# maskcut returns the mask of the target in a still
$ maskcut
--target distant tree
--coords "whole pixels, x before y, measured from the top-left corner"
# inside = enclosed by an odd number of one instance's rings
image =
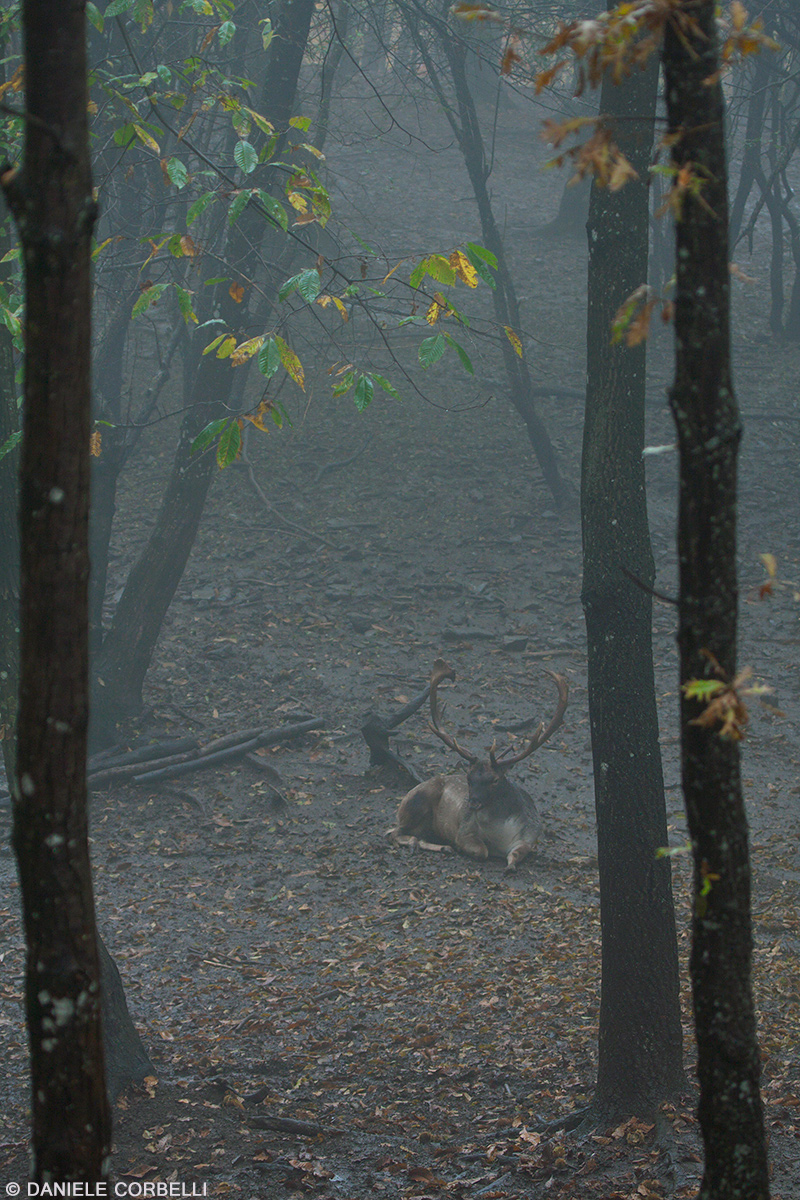
[[[691,968],[700,1089],[699,1118],[705,1146],[705,1167],[700,1192],[702,1200],[766,1200],[769,1188],[751,975],[752,941],[748,831],[741,781],[735,692],[737,613],[736,544],[737,454],[742,429],[732,384],[730,358],[728,214],[723,95],[720,83],[715,4],[710,0],[683,0],[666,26],[662,54],[675,186],[677,290],[675,300],[676,368],[670,401],[678,436],[680,483],[678,524],[680,677],[684,690],[681,708],[682,779],[694,862]],[[723,688],[716,696],[717,708],[707,707],[687,684],[698,679]],[[724,722],[709,719],[719,712]]]
[[[256,313],[249,312],[251,292],[262,293],[251,286],[260,266],[257,250],[274,229],[261,206],[250,202],[228,232],[224,229],[218,255],[209,255],[204,265],[206,279],[218,278],[220,258],[226,263],[226,278],[205,290],[199,328],[187,342],[186,368],[188,403],[169,480],[152,532],[128,578],[96,660],[93,722],[100,741],[112,738],[115,725],[139,713],[142,705],[142,688],[163,622],[193,547],[206,499],[217,470],[215,455],[194,453],[193,445],[200,432],[214,420],[229,417],[234,407],[232,400],[236,379],[228,357],[203,352],[212,338],[203,326],[208,322],[241,336],[249,321],[262,330],[271,316],[270,307],[253,302]],[[313,0],[282,0],[275,14],[273,38],[258,100],[258,109],[267,115],[277,131],[272,156],[284,148],[314,8]],[[269,192],[275,172],[270,163],[252,170],[248,183]]]
[[[25,74],[25,148],[23,169],[5,168],[0,179],[22,241],[26,280],[24,432],[21,459],[21,650],[16,773],[13,783],[13,840],[18,862],[26,942],[26,1010],[31,1054],[33,1147],[33,1181],[98,1181],[107,1177],[111,1126],[105,1083],[100,1011],[100,978],[87,832],[86,746],[88,717],[88,537],[90,401],[91,234],[95,219],[88,146],[85,5],[54,0],[25,0],[23,7]]]
[[[669,861],[656,855],[668,840],[652,652],[652,589],[655,573],[648,527],[644,470],[645,340],[632,348],[610,336],[616,314],[647,277],[649,208],[648,167],[652,153],[659,62],[653,55],[646,68],[617,83],[608,71],[604,74],[600,102],[601,122],[638,176],[621,188],[592,185],[588,225],[587,392],[582,461],[583,600],[588,638],[588,694],[594,770],[602,928],[602,974],[597,1085],[590,1119],[609,1121],[621,1115],[650,1113],[683,1083],[677,940]]]
[[[493,153],[487,154],[474,88],[478,78],[497,77],[499,66],[499,44],[494,48],[495,62],[487,55],[477,68],[474,48],[464,30],[464,24],[427,0],[401,0],[398,9],[419,52],[431,87],[459,145],[473,192],[484,245],[496,256],[497,272],[492,298],[497,323],[500,328],[500,345],[510,401],[524,423],[529,440],[544,478],[558,507],[566,511],[574,504],[574,491],[561,475],[557,454],[535,404],[533,380],[524,345],[519,335],[522,328],[519,300],[501,232],[494,211],[489,184],[493,166]]]

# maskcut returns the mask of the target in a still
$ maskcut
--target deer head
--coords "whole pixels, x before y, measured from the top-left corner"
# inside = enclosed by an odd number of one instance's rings
[[[492,744],[487,758],[483,759],[460,745],[453,736],[444,731],[441,726],[441,711],[438,700],[438,686],[444,679],[455,680],[455,671],[442,659],[436,659],[431,679],[430,701],[431,717],[430,728],[442,741],[470,764],[467,774],[470,807],[488,810],[506,808],[511,800],[510,790],[521,791],[506,781],[507,771],[530,755],[548,740],[562,723],[568,700],[568,684],[564,677],[551,671],[546,672],[556,683],[559,698],[555,712],[547,727],[541,722],[533,735],[516,754],[510,747],[496,754],[496,740]]]

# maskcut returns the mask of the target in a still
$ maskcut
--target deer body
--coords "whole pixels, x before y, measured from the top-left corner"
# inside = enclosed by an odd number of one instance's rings
[[[534,849],[541,827],[541,821],[534,800],[520,788],[502,779],[505,786],[494,790],[499,793],[477,805],[470,797],[469,772],[449,775],[437,775],[412,789],[400,802],[396,824],[389,834],[396,844],[438,849],[442,842],[476,858],[500,857],[505,859],[510,870]]]
[[[442,849],[446,844],[476,858],[503,857],[511,871],[535,847],[541,828],[541,821],[535,802],[523,789],[509,780],[506,775],[508,768],[521,761],[546,741],[562,722],[569,691],[564,677],[550,673],[558,686],[559,700],[555,715],[546,729],[541,725],[520,754],[495,756],[494,744],[484,761],[463,748],[441,729],[437,700],[438,685],[445,678],[454,678],[454,672],[441,660],[436,661],[431,683],[431,729],[450,747],[471,763],[466,774],[437,775],[413,788],[400,802],[396,822],[388,834],[396,844],[417,846],[427,849]]]

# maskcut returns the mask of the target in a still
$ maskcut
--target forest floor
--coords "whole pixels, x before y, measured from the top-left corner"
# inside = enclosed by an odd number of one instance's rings
[[[296,408],[293,427],[249,443],[255,474],[275,509],[310,532],[289,531],[259,501],[240,467],[220,476],[148,678],[146,730],[214,736],[310,711],[325,719],[324,730],[264,755],[281,776],[289,804],[276,812],[267,780],[248,764],[208,771],[169,783],[96,793],[92,829],[99,919],[155,1071],[153,1079],[121,1096],[115,1107],[113,1174],[138,1194],[157,1180],[206,1185],[209,1196],[279,1199],[294,1191],[344,1200],[443,1197],[689,1197],[703,1170],[693,1084],[693,1045],[686,973],[689,871],[685,855],[672,860],[681,949],[687,1085],[655,1125],[635,1119],[568,1136],[545,1126],[590,1103],[596,1070],[600,961],[599,909],[578,519],[556,514],[494,365],[469,382],[451,367],[417,380],[434,402],[381,400],[359,416],[348,397],[330,402],[324,380]],[[765,337],[766,253],[757,243],[752,285],[735,283],[737,388],[745,420],[740,509],[741,661],[775,689],[774,710],[756,708],[743,751],[754,869],[755,983],[774,1197],[790,1200],[800,1183],[800,813],[799,562],[800,348]],[[498,863],[396,848],[386,839],[403,787],[370,766],[359,728],[367,710],[392,711],[423,687],[440,653],[455,666],[459,679],[447,692],[448,722],[471,747],[488,746],[494,726],[552,712],[556,696],[545,667],[564,673],[571,687],[566,723],[516,774],[541,806],[545,828],[537,852],[511,875]],[[572,483],[579,483],[585,270],[584,240],[530,236],[555,206],[558,184],[538,174],[535,130],[500,143],[497,168],[531,333],[529,345],[541,385],[574,391],[543,396],[540,409]],[[444,149],[429,175],[398,145],[377,173],[362,147],[330,146],[329,162],[368,193],[358,220],[401,211],[409,229],[394,229],[389,251],[445,248],[476,232],[456,151]],[[22,940],[6,810],[0,811],[3,1084],[0,1088],[0,1185],[26,1178],[27,1066],[21,1007]],[[678,772],[677,666],[673,606],[656,601],[653,633],[671,845],[686,841]],[[154,439],[125,477],[112,573],[119,588],[153,517],[172,446]],[[649,496],[659,592],[675,594],[675,459],[667,455],[649,460]],[[646,440],[670,443],[668,338],[660,333],[650,355]],[[423,772],[457,767],[419,714],[402,727],[397,746]],[[780,582],[770,600],[758,601],[762,552],[776,555]],[[435,207],[444,215],[431,246],[427,218]]]

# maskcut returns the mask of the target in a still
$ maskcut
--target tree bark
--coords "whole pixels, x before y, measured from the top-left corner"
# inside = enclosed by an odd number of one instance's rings
[[[16,776],[13,783],[14,845],[18,862],[27,950],[25,991],[32,1073],[33,1181],[99,1181],[107,1178],[110,1143],[110,1112],[106,1094],[100,1011],[100,979],[87,833],[86,743],[88,718],[88,539],[91,311],[90,238],[95,216],[88,151],[85,4],[52,0],[25,0],[23,7],[27,109],[23,172],[6,171],[2,182],[23,243],[26,286],[26,352],[24,431],[21,470],[21,647]]]
[[[18,448],[13,448],[0,461],[0,741],[7,778],[11,780],[13,773],[17,699],[19,638],[19,603]],[[18,411],[13,342],[9,329],[3,324],[0,328],[0,448],[18,433],[20,416]],[[0,282],[4,283],[11,273],[11,264],[0,264]]]
[[[701,183],[698,196],[685,190],[677,226],[676,369],[670,402],[677,429],[680,463],[678,541],[680,678],[683,685],[694,679],[715,678],[716,666],[732,682],[736,671],[737,599],[736,560],[736,478],[741,426],[731,380],[729,326],[728,217],[723,98],[718,76],[715,6],[710,0],[684,1],[675,14],[682,22],[667,25],[663,49],[669,136],[673,138],[672,159],[675,170],[688,172]],[[681,702],[682,776],[694,864],[691,970],[700,1086],[699,1117],[705,1148],[705,1168],[699,1195],[705,1200],[766,1200],[769,1190],[751,976],[752,941],[748,836],[737,740],[721,736],[719,727],[696,724],[704,706],[684,694]]]
[[[598,1072],[592,1119],[612,1120],[622,1115],[650,1113],[683,1083],[677,942],[669,860],[655,855],[668,841],[655,694],[651,633],[654,568],[647,517],[643,460],[645,395],[645,346],[611,345],[611,327],[616,311],[647,276],[649,222],[647,172],[653,141],[658,65],[657,60],[618,85],[606,73],[599,107],[615,141],[637,171],[638,179],[615,192],[592,185],[588,226],[589,255],[587,349],[588,374],[582,467],[583,601],[588,635],[588,688],[593,757],[601,903],[602,969]]]

